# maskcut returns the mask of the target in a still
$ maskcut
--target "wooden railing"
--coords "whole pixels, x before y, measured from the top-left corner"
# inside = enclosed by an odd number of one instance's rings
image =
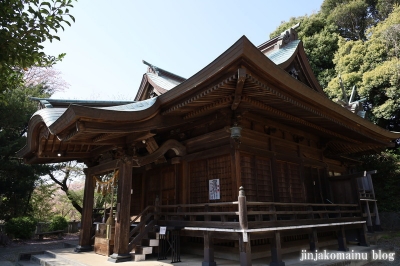
[[[132,224],[137,222],[138,221],[140,222],[134,225],[136,225],[130,232],[129,237],[134,239],[129,242],[128,247],[129,250],[132,250],[134,246],[140,243],[143,238],[147,233],[153,229],[154,225],[156,225],[158,218],[157,214],[154,212],[157,210],[157,206],[158,204],[156,200],[156,206],[148,206],[138,215],[132,220],[131,221]]]
[[[185,227],[189,230],[212,230],[242,232],[244,236],[248,232],[272,230],[282,230],[306,227],[340,225],[348,223],[361,223],[363,220],[362,212],[358,204],[326,204],[304,203],[260,202],[247,202],[242,186],[239,191],[238,201],[213,203],[189,204],[165,205],[159,205],[159,201],[157,198],[154,206],[149,206],[130,222],[134,223],[140,219],[140,221],[130,232],[131,240],[129,244],[130,251],[136,245],[140,243],[141,239],[156,226],[165,226],[177,229]]]
[[[243,188],[239,193],[238,201],[230,202],[213,203],[191,204],[165,205],[158,205],[159,225],[181,227],[202,227],[219,228],[244,229],[306,225],[310,225],[314,224],[359,221],[362,219],[362,214],[358,204],[325,204],[303,203],[260,202],[246,202]]]

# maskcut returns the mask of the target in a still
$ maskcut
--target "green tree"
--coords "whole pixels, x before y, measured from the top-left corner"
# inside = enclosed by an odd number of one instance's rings
[[[75,21],[74,17],[70,14],[69,9],[72,8],[72,0],[53,0],[49,1],[33,0],[27,0],[23,1],[17,0],[4,0],[0,2],[0,15],[1,19],[0,26],[0,92],[7,90],[11,90],[23,84],[23,71],[33,66],[51,66],[63,57],[64,54],[56,56],[46,55],[43,51],[43,43],[47,40],[61,39],[56,34],[60,29],[64,29],[65,24],[71,25],[70,21]]]
[[[36,187],[33,192],[30,203],[32,207],[32,216],[39,222],[47,222],[53,217],[54,213],[53,209],[55,192],[58,189],[52,184],[48,184],[44,179],[39,179],[37,182]]]
[[[321,7],[321,12],[327,19],[328,23],[332,23],[337,26],[339,32],[342,37],[347,39],[354,40],[361,40],[365,39],[365,32],[368,28],[374,24],[374,20],[370,11],[370,7],[366,0],[361,0],[339,1],[325,0]]]
[[[345,86],[350,89],[353,85],[357,86],[360,97],[365,97],[367,101],[368,116],[370,120],[384,128],[398,131],[400,127],[400,59],[399,55],[400,35],[400,8],[398,5],[386,20],[382,21],[368,31],[369,38],[365,41],[348,41],[340,38],[339,47],[334,59],[336,72],[341,73]],[[338,100],[341,96],[338,79],[334,78],[329,84],[326,91],[331,98]]]
[[[57,193],[55,199],[53,209],[55,214],[64,217],[68,220],[80,220],[80,216],[82,215],[78,212],[76,210],[72,205],[70,201],[64,192],[59,192],[61,193]]]
[[[82,210],[83,203],[81,200],[80,196],[77,196],[75,191],[70,190],[69,183],[75,180],[80,178],[84,175],[83,172],[83,165],[75,161],[68,161],[70,162],[61,163],[53,165],[53,168],[48,170],[46,174],[65,194],[74,208],[82,215]],[[83,200],[83,195],[82,198]]]
[[[386,151],[376,154],[364,156],[362,158],[363,164],[361,169],[360,167],[360,171],[371,170],[377,170],[377,173],[372,176],[375,193],[379,204],[379,211],[394,212],[400,212],[400,199],[398,196],[398,192],[400,188],[400,164],[398,163],[400,159],[399,152],[398,150]]]
[[[326,18],[319,13],[308,16],[305,16],[294,18],[293,17],[287,22],[282,23],[274,32],[270,34],[270,38],[277,36],[282,32],[300,22],[300,26],[297,30],[299,38],[303,43],[305,51],[309,59],[309,62],[313,71],[322,87],[326,87],[329,81],[336,75],[333,60],[334,55],[338,48],[338,42],[339,34],[335,25],[327,22]]]
[[[2,210],[0,213],[0,219],[7,219],[18,216],[29,214],[29,202],[36,180],[48,170],[49,166],[39,165],[26,165],[19,159],[15,157],[15,153],[26,144],[26,140],[25,135],[27,131],[28,122],[30,117],[37,107],[36,104],[29,100],[28,96],[37,96],[45,97],[49,95],[44,86],[35,86],[31,87],[19,87],[13,90],[4,91],[3,95],[7,98],[7,103],[0,101],[0,195],[2,195]]]
[[[43,51],[43,42],[59,38],[56,34],[59,29],[64,29],[64,24],[69,25],[75,19],[70,15],[69,10],[72,6],[72,0],[53,0],[49,1],[33,0],[22,1],[18,0],[2,0],[0,4],[0,93],[0,188],[1,206],[0,219],[7,219],[28,214],[30,210],[29,205],[35,182],[40,176],[49,171],[50,166],[37,165],[33,166],[27,165],[15,157],[15,153],[26,144],[26,134],[30,116],[36,111],[36,104],[29,100],[28,96],[43,97],[49,97],[53,90],[48,80],[30,82],[24,79],[30,75],[25,75],[30,68],[35,67],[51,66],[63,57],[63,55],[55,56],[46,55]]]
[[[338,73],[335,67],[334,55],[339,50],[339,38],[342,37],[341,43],[352,40],[357,41],[357,40],[366,41],[368,36],[368,30],[375,26],[380,22],[385,20],[393,10],[394,5],[400,3],[400,0],[324,0],[321,6],[321,11],[315,14],[302,16],[297,18],[291,17],[288,22],[283,22],[275,31],[270,34],[271,38],[277,36],[285,30],[300,22],[300,26],[297,30],[299,39],[303,41],[305,51],[307,55],[313,71],[322,87],[326,88],[329,82],[336,77]]]

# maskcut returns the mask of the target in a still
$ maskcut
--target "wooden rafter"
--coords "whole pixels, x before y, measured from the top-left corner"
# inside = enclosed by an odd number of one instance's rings
[[[197,116],[198,116],[210,110],[231,102],[233,98],[233,96],[228,96],[204,106],[187,114],[182,118],[187,119]]]
[[[253,82],[265,90],[279,98],[296,106],[300,108],[310,112],[318,116],[328,120],[336,124],[347,128],[352,131],[370,138],[374,139],[376,141],[387,145],[387,143],[380,140],[374,138],[370,135],[367,135],[360,131],[360,127],[356,124],[349,124],[338,120],[333,117],[323,113],[317,109],[306,104],[298,101],[294,99],[290,96],[270,86],[268,86],[254,77],[250,75],[249,80]],[[333,133],[328,130],[324,130],[327,131]],[[339,133],[334,135],[340,135]],[[344,136],[340,138],[345,138]]]
[[[362,142],[349,138],[326,129],[309,122],[294,116],[286,113],[282,111],[278,110],[263,103],[246,96],[243,96],[242,101],[244,101],[253,105],[253,106],[266,111],[273,113],[277,115],[296,122],[297,123],[310,127],[319,131],[348,141],[353,142],[360,144],[362,143]]]
[[[189,104],[209,94],[235,79],[236,79],[236,74],[228,78],[216,85],[202,92],[195,95],[196,96],[191,97],[185,101],[182,102],[168,109],[161,114],[165,115],[168,114]]]

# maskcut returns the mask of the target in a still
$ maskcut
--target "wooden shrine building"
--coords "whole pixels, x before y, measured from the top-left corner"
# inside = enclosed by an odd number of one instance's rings
[[[330,100],[324,93],[312,72],[302,45],[294,29],[290,30],[256,47],[244,36],[217,58],[193,76],[186,79],[145,62],[147,67],[134,102],[78,101],[39,99],[40,109],[30,119],[27,144],[18,154],[29,164],[53,163],[76,160],[87,164],[81,234],[77,251],[93,250],[93,196],[97,177],[109,173],[117,173],[118,182],[115,223],[109,244],[110,260],[115,262],[133,259],[130,251],[135,250],[139,260],[139,250],[145,250],[143,240],[163,226],[172,234],[179,233],[175,239],[184,252],[199,252],[204,255],[203,265],[216,265],[214,257],[236,258],[243,265],[251,265],[251,258],[270,257],[271,265],[284,265],[283,254],[290,252],[299,252],[304,245],[313,250],[332,243],[338,245],[340,250],[347,250],[347,241],[350,237],[361,245],[368,245],[365,236],[366,226],[379,225],[379,215],[364,214],[365,205],[359,199],[369,200],[359,191],[357,179],[366,175],[355,171],[355,155],[374,152],[393,145],[392,141],[400,135],[382,129]]]

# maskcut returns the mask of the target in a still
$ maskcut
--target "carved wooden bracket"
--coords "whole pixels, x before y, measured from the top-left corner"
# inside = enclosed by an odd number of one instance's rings
[[[244,84],[246,77],[246,70],[242,68],[239,68],[238,71],[238,76],[236,88],[233,102],[231,106],[232,111],[233,110],[236,110],[240,103]]]
[[[169,150],[173,150],[177,156],[181,156],[186,155],[186,147],[182,144],[176,140],[170,139],[172,140],[168,140],[162,144],[159,148],[149,155],[133,159],[134,163],[135,166],[138,167],[151,163],[155,161],[162,156]]]

